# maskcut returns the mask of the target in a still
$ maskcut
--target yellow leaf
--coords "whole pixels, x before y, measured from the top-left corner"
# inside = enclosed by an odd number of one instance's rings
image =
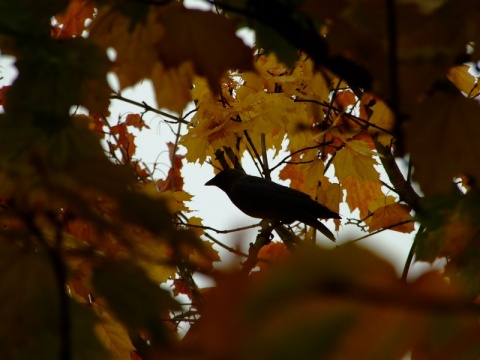
[[[156,62],[153,67],[151,75],[151,79],[154,87],[158,106],[167,108],[180,114],[182,111],[191,100],[190,89],[194,75],[192,64],[191,62],[185,62],[174,68],[165,69],[165,67],[161,62]]]
[[[100,341],[109,352],[110,359],[121,360],[131,360],[131,352],[135,349],[131,341],[127,330],[120,323],[104,310],[99,308],[99,307],[94,301],[91,305],[100,319],[100,322],[96,325],[95,330]]]
[[[406,221],[411,221],[409,222],[389,229],[392,230],[405,233],[411,233],[414,229],[414,223],[410,214],[411,209],[407,206],[399,203],[395,203],[378,208],[373,215],[371,221],[369,225],[369,231],[372,232],[384,228],[388,228],[393,225]]]
[[[165,199],[167,201],[167,205],[169,209],[172,213],[183,211],[187,211],[189,210],[185,203],[190,201],[193,196],[184,191],[175,191],[167,190],[160,193],[158,193],[158,197]]]
[[[209,271],[213,269],[213,262],[219,261],[221,260],[218,254],[218,251],[213,248],[213,243],[209,241],[202,241],[201,246],[194,248],[192,252],[189,256],[189,261],[203,271]]]
[[[374,167],[377,163],[374,157],[375,153],[373,152],[365,141],[356,140],[345,143],[345,147],[338,151],[333,159],[333,163],[335,167],[335,173],[340,182],[344,181],[347,177],[355,177],[358,181],[373,180],[379,180],[379,174]]]
[[[447,76],[450,81],[461,91],[469,97],[477,97],[480,93],[480,89],[478,86],[477,79],[469,71],[470,66],[466,65],[458,65],[449,69]]]
[[[343,201],[344,195],[343,190],[339,183],[331,183],[325,176],[320,184],[322,185],[317,188],[317,201],[331,210],[338,213],[340,209],[340,205]],[[335,219],[336,227],[337,232],[340,225],[340,220]]]
[[[323,177],[325,167],[323,161],[317,158],[315,158],[311,163],[307,164],[307,169],[305,181],[303,188],[301,190],[305,193],[309,194],[309,195],[314,197],[317,191],[318,185],[323,181],[324,175]]]
[[[164,31],[163,27],[158,20],[159,13],[162,11],[160,7],[151,7],[144,24],[139,22],[133,23],[131,19],[124,15],[120,11],[116,11],[109,7],[102,7],[89,28],[90,38],[96,43],[104,48],[113,47],[117,55],[114,70],[118,77],[122,89],[133,85],[142,80],[151,76],[152,70],[154,65],[158,60],[154,45],[158,42]]]
[[[195,227],[191,227],[189,228],[199,236],[203,234],[204,232],[205,231],[201,228],[198,227],[203,226],[203,222],[202,224],[203,219],[199,217],[193,216],[188,219],[188,224],[195,225]]]
[[[373,202],[378,204],[379,199],[386,199],[381,189],[382,185],[379,180],[370,180],[360,181],[356,178],[350,176],[341,182],[342,189],[346,190],[346,201],[351,211],[354,211],[357,207],[360,211],[360,218],[364,218],[371,212],[375,211],[380,205],[372,206]]]
[[[391,135],[379,129],[391,131],[394,125],[394,115],[390,108],[383,101],[377,100],[374,105],[370,108],[373,112],[371,116],[368,121],[373,124],[380,128],[380,129],[373,127],[368,128],[369,133],[373,135],[378,133],[378,140],[381,144],[386,145],[390,145],[393,139],[392,135]]]

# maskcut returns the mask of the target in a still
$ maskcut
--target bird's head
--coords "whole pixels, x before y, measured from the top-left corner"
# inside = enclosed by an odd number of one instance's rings
[[[227,192],[236,182],[246,176],[246,175],[243,171],[234,169],[228,169],[222,171],[210,180],[204,184],[207,186],[216,186],[223,190]]]

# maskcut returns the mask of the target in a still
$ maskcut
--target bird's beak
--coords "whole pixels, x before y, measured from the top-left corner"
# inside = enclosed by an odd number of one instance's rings
[[[212,177],[212,179],[206,182],[205,185],[206,186],[211,186],[216,184],[214,184],[214,180]]]

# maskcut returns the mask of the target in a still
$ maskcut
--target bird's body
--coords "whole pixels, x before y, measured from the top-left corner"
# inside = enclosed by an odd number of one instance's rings
[[[273,220],[288,224],[298,220],[317,229],[334,242],[335,240],[333,235],[317,218],[340,218],[340,216],[326,207],[315,201],[306,194],[294,189],[274,183],[258,177],[248,175],[241,171],[233,169],[229,169],[221,172],[205,184],[208,185],[215,185],[224,191],[229,197],[233,204],[246,214],[253,217]]]

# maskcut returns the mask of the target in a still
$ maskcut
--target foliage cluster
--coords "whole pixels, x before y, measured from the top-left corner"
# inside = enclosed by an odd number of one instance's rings
[[[225,359],[400,359],[410,351],[412,359],[477,359],[480,355],[478,314],[480,241],[479,148],[474,136],[480,129],[477,79],[469,70],[480,58],[480,6],[476,0],[344,0],[340,1],[288,0],[211,0],[212,11],[188,10],[181,1],[157,0],[20,0],[0,2],[0,50],[15,57],[18,78],[0,91],[0,217],[0,359],[156,359],[160,358]],[[222,167],[240,167],[243,157],[251,156],[261,175],[269,179],[271,171],[281,167],[280,177],[336,212],[344,201],[351,211],[358,210],[359,218],[335,220],[338,231],[343,223],[353,223],[368,234],[388,230],[412,234],[418,222],[415,241],[401,280],[387,262],[350,244],[328,251],[315,245],[317,233],[301,224],[276,229],[280,240],[271,242],[268,224],[260,223],[262,230],[246,255],[217,241],[213,229],[192,214],[181,170],[185,161]],[[142,116],[153,111],[177,128],[176,142],[168,144],[171,167],[166,177],[158,180],[136,154],[136,134],[148,128]],[[138,104],[111,90],[106,79],[108,71],[115,73],[123,90],[145,79],[151,80],[159,108]],[[409,283],[405,279],[414,256],[421,261],[448,260],[443,273],[429,272]],[[240,271],[216,272],[213,263],[219,261],[218,246],[239,255]],[[142,106],[143,113],[130,113],[114,124],[107,109],[113,100]],[[255,31],[256,49],[249,48],[235,34],[243,26]],[[195,272],[212,277],[217,286],[207,289],[197,287]],[[408,175],[400,172],[397,158],[408,159]],[[379,167],[388,174],[389,183],[380,180]],[[113,62],[107,56],[107,49],[116,51]],[[182,114],[192,101],[196,110]]]

